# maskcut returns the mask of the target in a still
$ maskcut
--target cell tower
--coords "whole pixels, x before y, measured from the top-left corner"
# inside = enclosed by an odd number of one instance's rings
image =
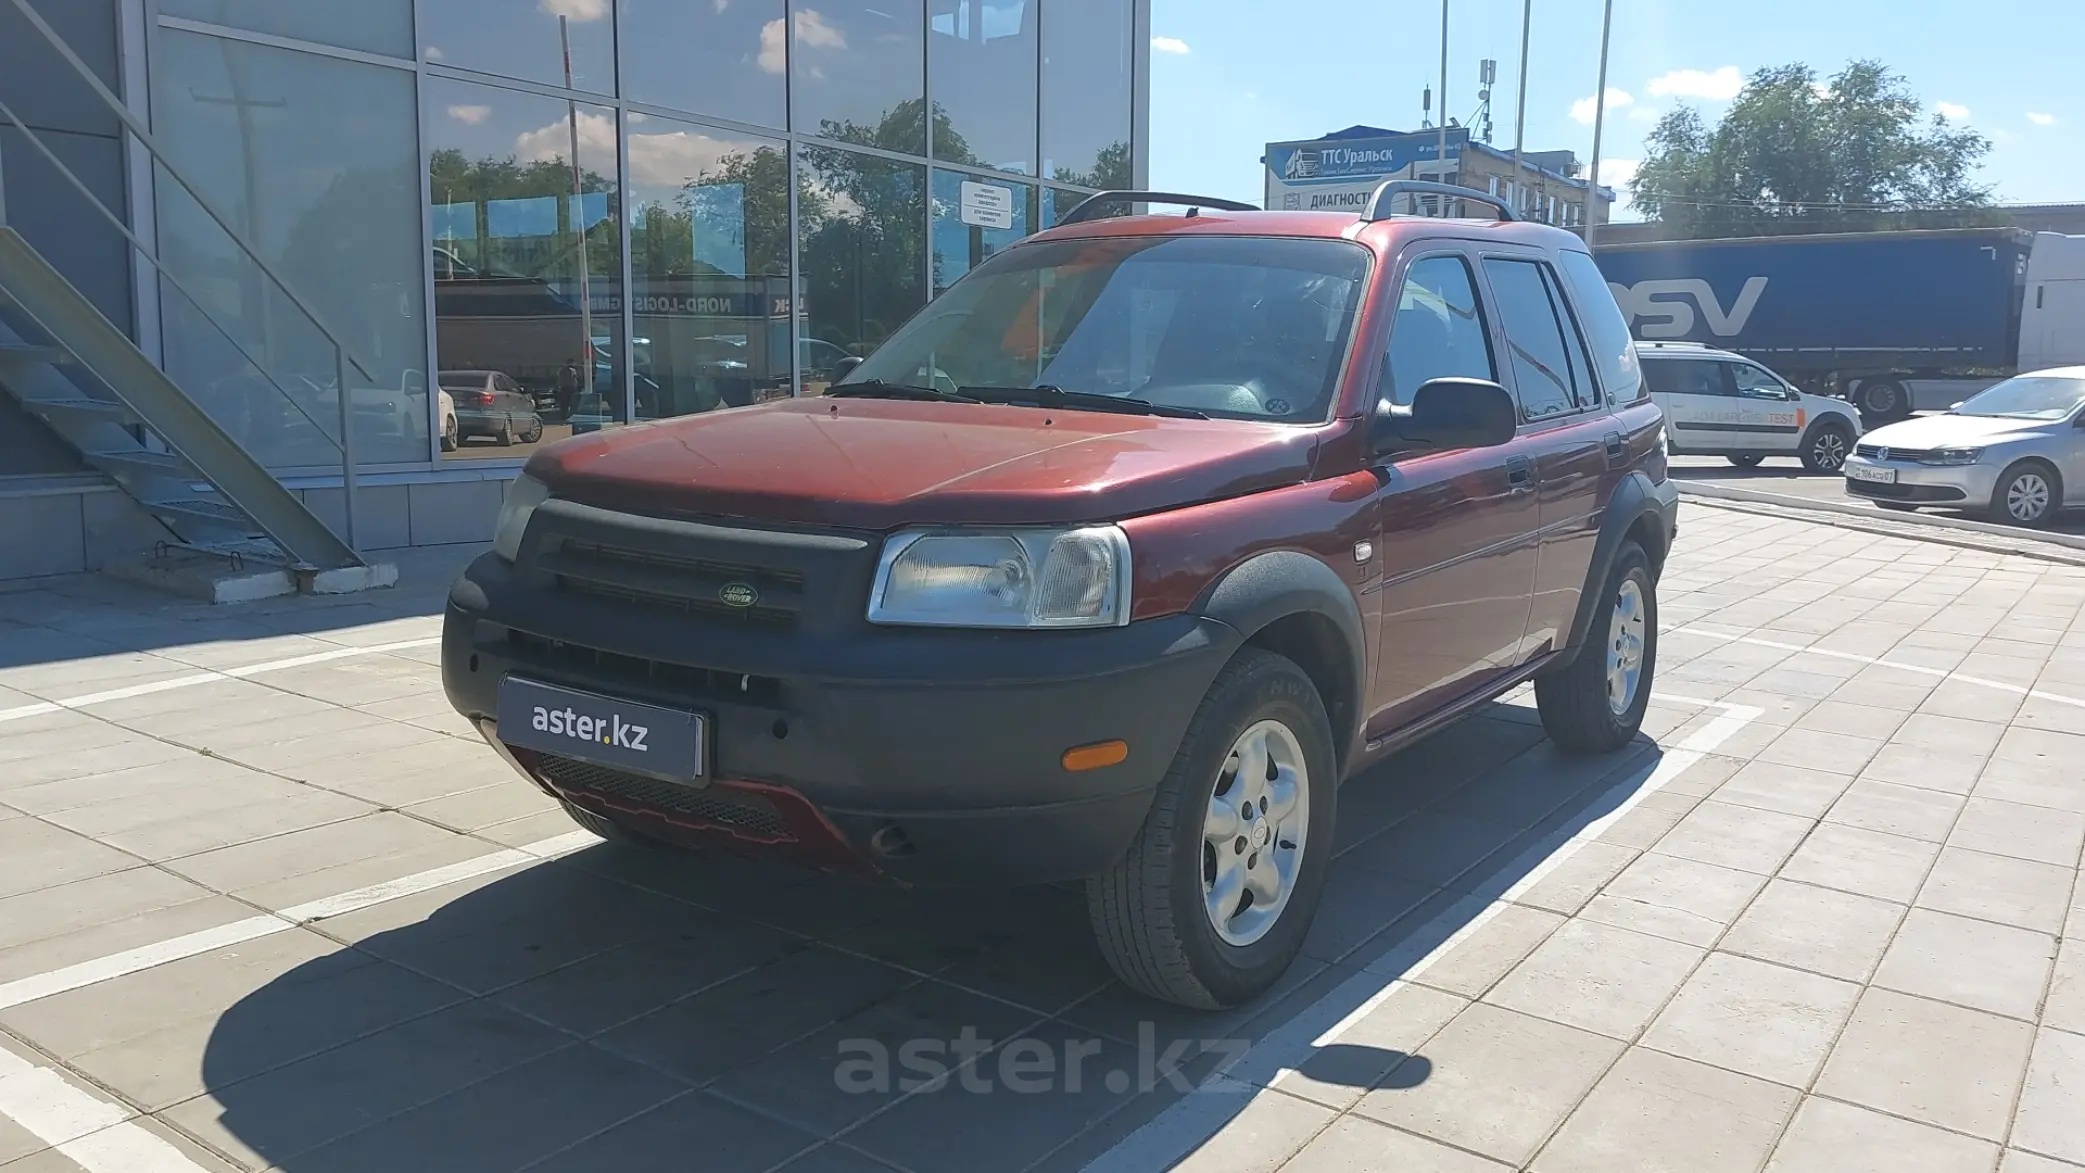
[[[1493,59],[1483,59],[1480,63],[1480,87],[1478,93],[1480,104],[1470,124],[1476,137],[1481,141],[1488,143],[1492,140],[1494,126],[1492,116],[1492,95],[1497,73],[1497,62]]]

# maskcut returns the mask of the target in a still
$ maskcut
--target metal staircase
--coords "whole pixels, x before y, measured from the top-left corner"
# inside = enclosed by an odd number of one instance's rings
[[[337,590],[382,583],[355,549],[355,472],[348,372],[367,379],[369,370],[278,275],[224,215],[175,168],[147,129],[25,0],[0,0],[12,4],[122,123],[128,137],[149,152],[160,182],[178,185],[241,253],[253,281],[293,309],[298,328],[331,344],[331,385],[338,418],[329,429],[284,384],[292,379],[255,355],[115,212],[108,208],[16,112],[0,101],[0,126],[8,125],[84,199],[152,270],[163,296],[181,301],[207,321],[247,366],[239,372],[254,389],[270,389],[339,450],[347,532],[336,534],[7,223],[4,202],[0,202],[0,389],[9,393],[168,530],[167,547],[246,562],[274,564],[294,572],[298,589]]]

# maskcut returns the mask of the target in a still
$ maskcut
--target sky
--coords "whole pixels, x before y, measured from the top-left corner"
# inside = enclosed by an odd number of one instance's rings
[[[1644,134],[1675,104],[1693,104],[1712,125],[1748,75],[1759,68],[1801,62],[1827,77],[1852,59],[1875,58],[1900,73],[1928,110],[1973,127],[1994,141],[1981,176],[2000,202],[2085,202],[2085,88],[2077,80],[2079,46],[2085,45],[2085,4],[2074,0],[1979,0],[1958,7],[1925,0],[1615,0],[1600,182],[1620,187],[1644,156]],[[1263,197],[1260,160],[1265,143],[1313,138],[1355,124],[1414,130],[1420,125],[1422,89],[1439,84],[1441,8],[1436,0],[1152,0],[1151,182],[1154,188],[1259,202]],[[1570,149],[1591,158],[1602,0],[1533,0],[1525,143],[1528,150]],[[1477,111],[1479,60],[1499,61],[1493,97],[1494,146],[1514,145],[1523,0],[1449,0],[1448,112],[1468,125]],[[1616,219],[1640,219],[1624,207]]]

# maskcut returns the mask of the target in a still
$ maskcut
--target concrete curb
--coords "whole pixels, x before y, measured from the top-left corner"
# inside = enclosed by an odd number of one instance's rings
[[[2085,536],[2055,534],[1919,513],[1892,513],[1849,502],[1842,503],[1710,484],[1697,484],[1675,479],[1673,483],[1683,496],[1703,499],[1701,503],[1772,515],[1794,512],[1826,515],[1814,518],[1822,523],[1884,535],[2085,566]]]

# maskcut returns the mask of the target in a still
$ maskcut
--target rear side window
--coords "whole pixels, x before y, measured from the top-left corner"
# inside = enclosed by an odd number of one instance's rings
[[[1545,266],[1536,262],[1492,258],[1484,262],[1507,339],[1515,385],[1526,421],[1535,422],[1569,413],[1599,400],[1597,391],[1590,383],[1582,350],[1574,359],[1573,351],[1579,349],[1576,331]]]
[[[1435,378],[1463,377],[1497,381],[1496,366],[1475,291],[1473,276],[1466,260],[1456,256],[1436,256],[1417,260],[1409,267],[1400,296],[1379,386],[1379,397],[1407,407],[1418,387]]]
[[[1566,250],[1559,255],[1562,274],[1591,347],[1596,368],[1612,403],[1623,404],[1638,400],[1646,393],[1640,361],[1626,320],[1591,255]]]
[[[1728,364],[1711,360],[1687,359],[1655,359],[1642,364],[1645,380],[1652,391],[1661,394],[1680,394],[1722,396],[1729,393],[1724,373]]]

